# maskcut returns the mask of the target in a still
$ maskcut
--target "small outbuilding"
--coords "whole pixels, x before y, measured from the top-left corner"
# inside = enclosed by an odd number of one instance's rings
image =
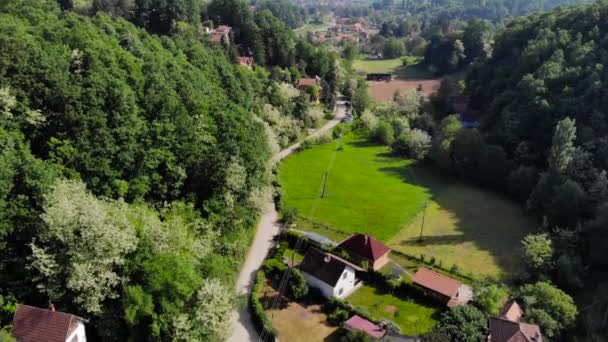
[[[366,261],[375,270],[379,270],[390,261],[389,256],[391,249],[387,246],[377,240],[372,236],[368,234],[361,234],[357,233],[350,236],[339,244],[337,247],[345,251],[352,256],[362,261]]]
[[[56,311],[52,305],[49,309],[45,309],[26,305],[17,305],[12,324],[12,334],[18,342],[38,342],[42,341],[49,342],[86,342],[86,337],[84,324],[85,320],[77,316],[70,314]]]
[[[379,339],[383,338],[386,334],[387,330],[376,324],[357,315],[356,314],[344,323],[344,328],[350,331],[359,332],[363,332],[373,339]]]
[[[523,310],[516,301],[513,300],[506,303],[500,313],[500,317],[490,317],[489,322],[489,334],[487,340],[489,342],[543,342],[543,339],[540,327],[534,324],[525,323],[520,321],[524,314]]]
[[[431,295],[437,298],[443,302],[449,307],[453,307],[467,304],[471,300],[473,295],[472,290],[469,286],[462,284],[456,280],[423,267],[420,267],[413,277],[413,283],[419,286],[425,290]]]
[[[363,271],[359,267],[343,259],[329,253],[323,252],[315,248],[310,248],[299,265],[301,271],[309,286],[319,289],[326,298],[344,298],[356,290],[361,283],[356,278],[356,271]]]
[[[321,82],[321,78],[317,77],[313,78],[302,78],[297,81],[297,88],[301,90],[305,90],[314,85],[320,87]]]

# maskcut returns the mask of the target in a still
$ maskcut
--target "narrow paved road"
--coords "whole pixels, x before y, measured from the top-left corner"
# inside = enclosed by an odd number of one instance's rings
[[[274,203],[271,201],[266,204],[257,227],[257,231],[236,283],[236,288],[237,294],[249,294],[252,288],[254,278],[257,271],[262,265],[265,258],[273,243],[274,236],[278,235],[280,228],[279,215],[275,208]],[[232,334],[228,341],[231,342],[238,342],[255,341],[259,339],[255,329],[252,324],[248,308],[244,308],[232,313]],[[345,106],[343,101],[337,101],[336,117],[328,122],[322,127],[306,138],[305,140],[319,136],[327,132],[340,123],[345,114]],[[300,143],[296,143],[282,151],[273,157],[273,162],[278,162],[285,158],[294,152],[299,148]]]

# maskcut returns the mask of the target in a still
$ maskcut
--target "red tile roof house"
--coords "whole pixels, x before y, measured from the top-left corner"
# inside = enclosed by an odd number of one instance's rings
[[[357,289],[362,283],[356,279],[356,271],[362,271],[362,269],[355,265],[334,255],[323,252],[315,248],[310,248],[299,265],[300,269],[309,286],[319,289],[326,298],[343,298],[347,296]]]
[[[24,305],[17,305],[13,320],[12,329],[12,334],[18,342],[86,342],[86,337],[84,324],[87,320],[71,314],[55,311],[53,306],[49,309],[45,309]]]
[[[297,83],[297,88],[301,90],[305,90],[309,87],[313,85],[316,85],[320,87],[321,80],[318,76],[314,78],[303,78],[298,80]]]
[[[421,266],[415,274],[413,278],[413,283],[423,288],[428,293],[442,301],[449,307],[464,305],[472,299],[472,291],[470,287],[448,277],[437,273]]]
[[[380,339],[386,335],[387,331],[378,325],[363,318],[357,315],[356,314],[344,323],[344,328],[350,331],[358,332],[357,331],[366,333],[370,337],[374,339]]]
[[[516,301],[508,301],[500,312],[500,317],[490,317],[489,322],[489,328],[490,332],[487,341],[490,342],[543,342],[543,338],[540,329],[537,325],[520,322],[520,320],[524,313],[523,311]]]
[[[390,261],[389,256],[391,249],[368,234],[357,234],[352,235],[340,243],[337,247],[345,251],[354,257],[363,261],[367,261],[374,270],[379,270]]]

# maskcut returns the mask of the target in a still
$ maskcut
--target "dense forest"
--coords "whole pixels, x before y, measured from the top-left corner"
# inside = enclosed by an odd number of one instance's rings
[[[268,11],[261,11],[256,21],[262,28],[260,48],[274,65],[287,69],[244,68],[235,63],[233,49],[212,42],[200,31],[201,15],[189,13],[200,2],[94,1],[86,9],[68,1],[41,0],[0,1],[0,190],[0,326],[10,323],[15,302],[45,307],[51,302],[59,309],[88,319],[87,329],[90,340],[218,340],[226,336],[230,313],[236,303],[232,287],[251,236],[258,212],[270,195],[270,154],[299,137],[306,125],[306,100],[290,101],[291,83],[305,73],[332,75],[333,54],[310,46],[282,64],[281,57],[274,55],[271,35],[286,33],[284,25]],[[325,94],[323,99],[330,107],[334,97]],[[288,33],[293,50],[299,41]],[[166,16],[154,17],[160,8],[166,11]]]

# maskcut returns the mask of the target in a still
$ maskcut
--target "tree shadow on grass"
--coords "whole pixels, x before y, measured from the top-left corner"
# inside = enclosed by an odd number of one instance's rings
[[[499,280],[509,281],[517,269],[520,263],[517,253],[513,253],[513,248],[519,245],[520,241],[526,233],[534,229],[535,222],[524,213],[517,204],[504,196],[471,184],[443,175],[433,167],[418,162],[405,167],[383,167],[380,171],[400,178],[406,183],[424,188],[428,193],[429,199],[435,202],[440,210],[447,216],[443,217],[454,225],[456,234],[449,234],[431,236],[423,234],[423,241],[419,243],[417,237],[406,238],[396,242],[407,253],[407,246],[419,246],[431,248],[435,246],[455,246],[469,242],[474,244],[480,251],[487,252],[492,258],[499,271]],[[444,255],[443,262],[447,263],[454,262]],[[473,272],[478,271],[470,268],[466,270]],[[426,223],[430,223],[428,215]],[[446,224],[439,220],[439,224]]]

